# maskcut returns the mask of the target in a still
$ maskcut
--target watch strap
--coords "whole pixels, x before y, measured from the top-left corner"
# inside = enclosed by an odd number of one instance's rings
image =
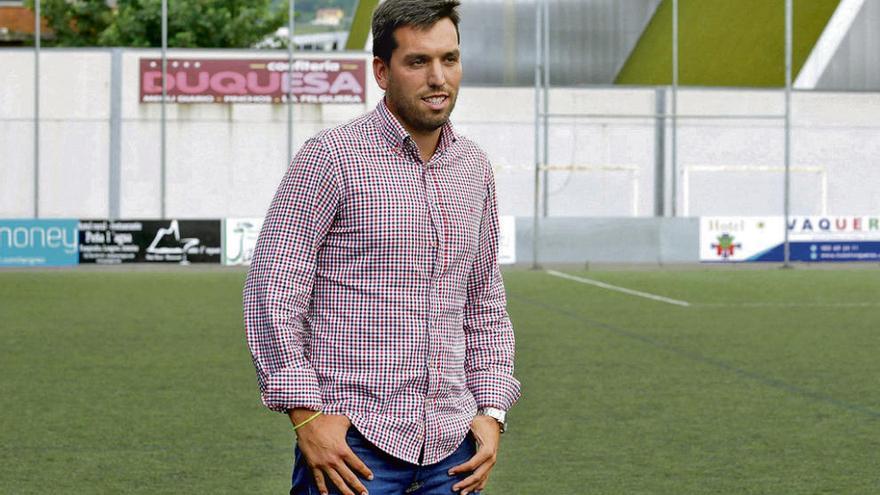
[[[507,428],[506,415],[506,411],[496,408],[488,407],[478,409],[478,415],[483,415],[491,417],[497,421],[500,425],[501,429],[501,434],[505,432]]]

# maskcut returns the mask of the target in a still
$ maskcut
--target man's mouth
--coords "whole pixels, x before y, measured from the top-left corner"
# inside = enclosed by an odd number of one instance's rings
[[[422,99],[428,106],[434,110],[441,110],[445,107],[447,102],[449,98],[448,95],[442,94],[437,94],[424,97]]]

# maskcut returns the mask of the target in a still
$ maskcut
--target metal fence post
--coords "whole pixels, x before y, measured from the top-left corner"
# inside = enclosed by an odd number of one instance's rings
[[[665,168],[666,112],[666,91],[664,87],[658,87],[655,91],[655,148],[654,197],[654,216],[659,217],[665,216]]]
[[[678,18],[679,4],[678,0],[672,0],[672,75],[671,130],[671,213],[673,217],[678,217],[678,188],[679,174],[677,156],[677,131],[678,103],[679,69],[679,31]]]
[[[543,173],[542,215],[546,218],[549,214],[549,113],[550,68],[550,0],[543,0],[543,28],[542,32],[543,40],[543,129],[543,157],[542,161],[544,166]]]
[[[784,267],[790,268],[790,245],[788,224],[790,215],[790,182],[791,142],[791,105],[792,79],[793,5],[792,0],[786,0],[785,5],[785,125],[785,152],[784,159],[785,163],[784,194]]]
[[[540,130],[541,122],[541,108],[542,54],[542,11],[541,0],[535,0],[535,74],[534,91],[535,97],[534,148],[534,159],[535,163],[534,172],[533,218],[532,241],[532,269],[539,269],[539,255],[540,213],[539,205],[541,191],[540,187],[541,177],[541,134]]]
[[[111,220],[119,219],[120,215],[121,161],[121,102],[122,70],[122,49],[114,48],[111,52],[110,106],[110,136],[108,189],[108,215]]]
[[[33,194],[34,200],[33,213],[35,219],[40,217],[39,205],[40,199],[39,195],[40,151],[40,67],[41,35],[41,25],[40,0],[35,0],[35,25],[34,30],[35,34],[34,65],[34,138],[33,142],[34,150],[34,171]]]
[[[294,137],[293,114],[293,89],[292,84],[294,69],[294,39],[295,21],[294,17],[295,9],[295,0],[288,0],[288,77],[287,100],[287,163],[285,163],[285,169],[293,158],[293,143]]]
[[[167,8],[167,0],[162,0],[162,45],[161,52],[162,78],[161,76],[162,86],[161,115],[160,130],[161,137],[160,154],[160,194],[161,198],[160,217],[162,219],[166,218],[166,182],[167,166],[166,159],[167,153],[166,130],[166,110],[167,88],[167,42],[168,32],[167,19],[168,15]]]

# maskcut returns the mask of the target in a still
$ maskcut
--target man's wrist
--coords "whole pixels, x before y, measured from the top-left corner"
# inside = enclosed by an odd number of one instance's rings
[[[301,424],[319,412],[318,410],[315,410],[303,408],[296,408],[289,411],[288,414],[290,418],[293,425],[297,425]]]
[[[480,415],[487,416],[495,420],[499,424],[500,428],[500,432],[503,433],[507,430],[507,426],[506,411],[498,408],[489,407],[479,408],[477,414]]]

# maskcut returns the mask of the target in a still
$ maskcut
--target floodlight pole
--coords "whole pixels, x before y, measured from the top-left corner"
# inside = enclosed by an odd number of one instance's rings
[[[534,185],[532,239],[532,270],[540,269],[539,259],[540,211],[539,207],[540,201],[541,163],[541,101],[542,93],[540,88],[542,81],[542,9],[541,0],[535,0],[535,59],[534,82],[534,113],[535,117],[534,130]]]
[[[288,0],[288,73],[287,96],[287,160],[285,168],[293,158],[293,143],[294,137],[293,114],[293,85],[292,85],[294,69],[294,36],[295,22],[294,18],[295,8],[295,0]]]
[[[166,158],[167,154],[166,129],[166,110],[167,88],[167,46],[168,30],[167,19],[168,15],[167,6],[167,0],[162,0],[162,24],[161,28],[162,32],[161,60],[162,72],[162,91],[161,108],[160,131],[160,199],[161,203],[160,208],[160,219],[166,219],[166,183],[167,165]]]
[[[785,163],[784,194],[784,268],[790,268],[790,242],[789,238],[790,196],[790,173],[791,151],[791,104],[792,82],[792,56],[793,34],[793,0],[785,0],[785,7],[785,130],[785,152],[784,159]]]
[[[678,213],[678,183],[677,140],[678,93],[679,79],[679,27],[678,10],[679,4],[678,0],[672,0],[672,82],[671,111],[671,173],[672,177],[671,184],[671,211],[672,217],[677,217]]]
[[[40,0],[35,0],[35,20],[34,31],[35,35],[34,54],[34,139],[33,143],[34,147],[34,178],[33,189],[34,203],[33,212],[34,218],[39,218],[39,181],[40,159],[39,153],[40,149],[40,69],[41,33],[41,25]]]

